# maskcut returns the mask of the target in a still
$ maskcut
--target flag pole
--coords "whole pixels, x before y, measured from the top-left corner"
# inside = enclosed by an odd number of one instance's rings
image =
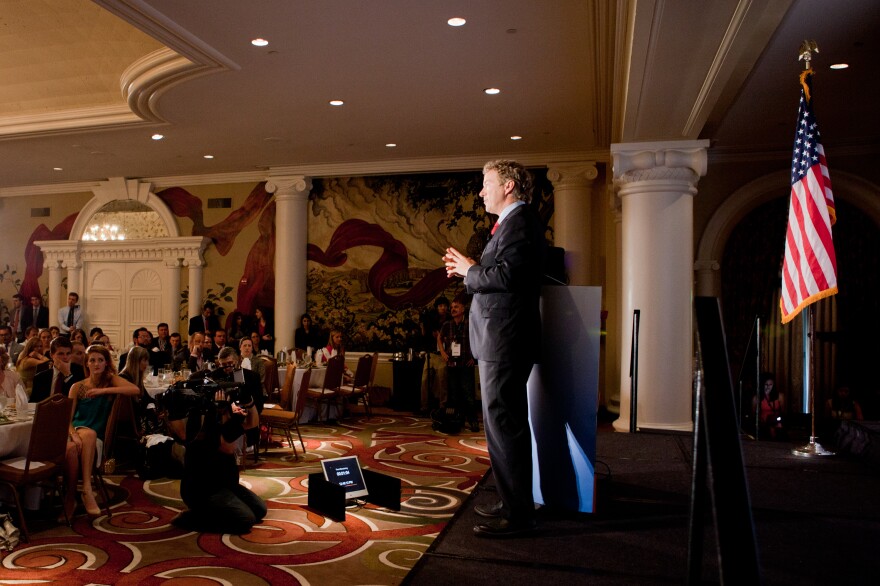
[[[807,362],[807,366],[804,370],[805,380],[804,390],[806,393],[804,399],[805,406],[809,403],[811,411],[811,432],[808,445],[792,448],[792,453],[797,456],[807,457],[832,456],[836,453],[825,448],[817,441],[816,432],[815,364],[814,359],[815,324],[811,305],[807,305],[803,310],[802,317],[806,334],[804,341],[807,346],[804,350],[804,358]],[[815,41],[804,40],[799,50],[799,59],[804,61],[805,71],[810,70],[812,53],[819,51]]]

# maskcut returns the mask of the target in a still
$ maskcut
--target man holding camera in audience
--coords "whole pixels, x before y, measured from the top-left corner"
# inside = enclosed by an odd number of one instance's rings
[[[236,457],[242,436],[252,429],[259,430],[258,397],[262,406],[262,395],[258,377],[255,386],[251,372],[239,369],[239,357],[233,348],[225,348],[218,357],[219,369],[211,373],[214,382],[208,381],[204,388],[213,389],[213,397],[202,397],[201,408],[202,426],[195,438],[187,444],[183,477],[181,484],[181,497],[190,510],[182,514],[175,523],[185,528],[202,532],[244,534],[265,517],[267,508],[262,499],[239,483],[239,467]],[[195,413],[190,413],[191,421]]]

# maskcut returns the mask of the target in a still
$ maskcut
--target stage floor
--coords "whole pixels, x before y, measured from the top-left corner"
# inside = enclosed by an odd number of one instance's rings
[[[529,537],[493,540],[473,536],[472,528],[480,518],[473,513],[473,505],[496,500],[490,472],[405,580],[404,584],[502,584],[506,586],[543,583],[636,584],[680,584],[686,582],[688,546],[688,519],[692,472],[692,437],[688,434],[629,434],[605,432],[598,434],[596,476],[598,480],[596,514],[563,514],[542,509],[538,513],[539,531]],[[880,558],[875,549],[880,540],[880,474],[874,465],[841,457],[807,459],[791,455],[791,448],[798,444],[744,440],[743,449],[764,584],[875,584],[880,573]],[[703,582],[719,583],[716,539],[709,514],[704,533]]]

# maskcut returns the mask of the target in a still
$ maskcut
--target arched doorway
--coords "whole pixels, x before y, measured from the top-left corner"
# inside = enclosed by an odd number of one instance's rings
[[[83,209],[74,223],[69,240],[37,242],[43,253],[49,276],[49,308],[57,308],[62,298],[61,290],[62,270],[67,270],[67,290],[79,292],[88,327],[100,326],[116,345],[124,347],[136,327],[146,327],[154,332],[159,322],[168,322],[174,330],[178,325],[182,267],[189,267],[189,283],[201,288],[201,271],[204,264],[203,252],[209,241],[202,237],[180,237],[177,224],[167,206],[151,192],[151,184],[118,178],[102,183],[93,189],[95,196]]]

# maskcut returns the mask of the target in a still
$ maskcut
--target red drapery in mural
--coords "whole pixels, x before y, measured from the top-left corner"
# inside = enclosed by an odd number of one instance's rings
[[[376,299],[391,309],[398,309],[406,307],[420,307],[428,303],[449,284],[445,269],[441,267],[429,273],[404,294],[396,296],[385,293],[384,282],[394,273],[408,269],[408,254],[405,246],[377,224],[370,224],[362,220],[353,219],[343,222],[335,231],[325,252],[313,244],[308,244],[308,259],[330,267],[342,266],[347,260],[346,250],[359,246],[375,246],[383,248],[383,253],[378,261],[371,267],[368,278],[369,288]]]
[[[66,218],[51,230],[41,223],[34,231],[29,239],[25,249],[25,255],[26,267],[22,283],[19,291],[26,299],[34,295],[42,296],[38,280],[42,274],[43,264],[43,255],[39,248],[34,243],[35,241],[68,239],[78,213],[74,213]]]

